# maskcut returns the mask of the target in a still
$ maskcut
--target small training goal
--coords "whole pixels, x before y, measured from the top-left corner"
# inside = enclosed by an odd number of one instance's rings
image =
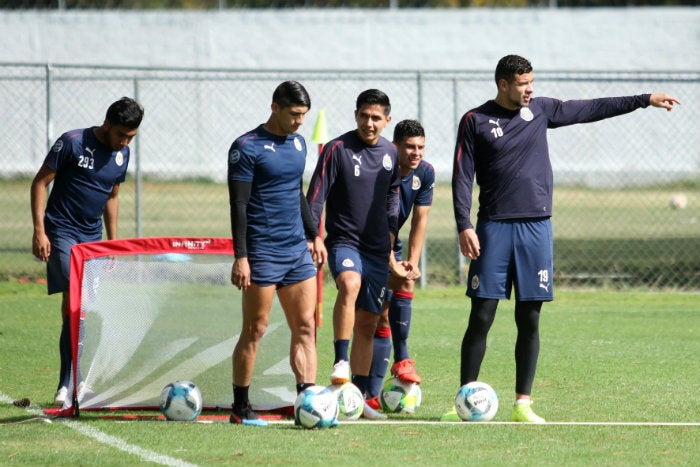
[[[61,410],[62,414],[79,414],[79,410],[116,409],[158,409],[161,389],[168,383],[177,380],[191,380],[202,390],[204,410],[230,409],[232,399],[232,377],[231,354],[239,336],[241,324],[241,292],[229,282],[233,259],[233,245],[230,238],[159,237],[93,242],[74,246],[71,252],[70,289],[70,313],[74,371],[66,402]],[[280,305],[275,300],[267,331],[259,347],[251,390],[251,402],[257,410],[285,409],[293,405],[296,394],[294,377],[289,364],[290,333]]]

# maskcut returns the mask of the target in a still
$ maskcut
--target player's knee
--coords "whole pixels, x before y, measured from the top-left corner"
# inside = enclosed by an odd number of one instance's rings
[[[359,292],[361,285],[361,276],[356,273],[348,271],[340,274],[336,279],[336,283],[338,287],[339,293],[344,294],[357,296]]]
[[[246,327],[246,331],[251,340],[260,341],[264,335],[267,329],[268,323],[266,320],[260,320],[252,323]]]

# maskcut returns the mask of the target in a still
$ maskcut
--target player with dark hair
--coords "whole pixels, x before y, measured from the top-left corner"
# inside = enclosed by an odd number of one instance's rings
[[[398,227],[400,171],[396,147],[380,134],[390,121],[390,102],[387,94],[375,89],[369,89],[359,94],[356,101],[355,119],[358,127],[330,141],[324,146],[308,188],[307,195],[314,222],[319,225],[324,202],[326,206],[326,242],[329,266],[338,290],[333,312],[334,346],[335,358],[331,384],[343,384],[350,380],[352,366],[352,381],[366,395],[370,371],[373,340],[385,296],[387,276],[389,272],[388,260]],[[386,418],[384,414],[379,413],[365,404],[363,416],[367,418]],[[349,359],[348,354],[351,335],[354,339]]]
[[[531,391],[535,375],[540,346],[539,335],[539,318],[543,302],[553,300],[553,242],[551,225],[553,177],[547,142],[547,130],[574,124],[592,122],[628,113],[650,105],[671,110],[678,100],[666,94],[655,94],[566,101],[545,97],[533,97],[533,71],[529,61],[517,55],[507,55],[499,61],[495,73],[497,97],[466,113],[460,121],[455,149],[452,184],[453,202],[461,253],[470,258],[467,294],[471,299],[471,311],[468,325],[462,342],[460,380],[462,385],[477,379],[486,349],[486,337],[494,319],[499,299],[510,299],[511,289],[515,286],[515,319],[517,330],[515,349],[516,377],[515,387],[516,399],[511,415],[513,421],[541,423],[545,420],[534,413],[531,406]],[[471,222],[472,191],[475,176],[480,188],[476,230]],[[456,418],[454,413],[447,413],[445,419]]]
[[[67,395],[71,366],[71,349],[69,315],[69,295],[70,249],[75,244],[102,240],[103,221],[108,240],[117,239],[118,197],[120,184],[125,180],[130,154],[128,145],[136,134],[144,114],[143,108],[131,98],[124,97],[110,105],[102,126],[73,130],[63,134],[52,147],[32,182],[30,191],[33,228],[32,250],[35,257],[47,263],[48,294],[62,292],[62,302],[61,307],[63,322],[59,343],[60,363],[59,382],[55,396],[55,404],[62,405]],[[47,188],[53,181],[53,187],[47,201]]]
[[[233,377],[233,397],[231,423],[260,426],[268,425],[253,410],[249,401],[249,389],[259,344],[267,328],[273,299],[276,291],[291,331],[290,363],[296,379],[297,392],[315,384],[317,361],[315,341],[316,267],[324,264],[327,257],[325,246],[312,220],[302,186],[307,150],[305,139],[297,132],[311,106],[309,94],[301,84],[295,81],[285,81],[275,89],[267,122],[237,138],[229,150],[228,177],[231,223],[235,256],[231,274],[231,283],[242,290],[242,330],[232,355]]]
[[[391,375],[409,383],[420,383],[421,379],[415,369],[415,361],[410,358],[407,344],[410,328],[415,282],[421,275],[419,264],[427,228],[428,214],[432,203],[435,175],[433,167],[423,159],[425,148],[425,132],[423,126],[417,120],[403,120],[394,127],[393,143],[397,146],[401,172],[399,230],[411,215],[411,225],[408,237],[407,261],[402,262],[403,245],[400,239],[396,239],[390,261],[390,272],[388,282],[388,291],[374,338],[372,362],[368,392],[368,403],[372,408],[379,409],[378,395],[381,390],[390,359],[393,342],[394,362],[391,368]],[[397,274],[392,273],[400,262],[402,267]],[[408,275],[403,273],[403,269],[409,269]]]

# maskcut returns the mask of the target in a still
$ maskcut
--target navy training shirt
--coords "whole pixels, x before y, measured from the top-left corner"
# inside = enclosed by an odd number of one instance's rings
[[[128,145],[116,151],[100,142],[94,134],[94,128],[72,130],[62,135],[53,145],[44,161],[47,166],[56,172],[51,192],[48,199],[45,214],[46,230],[54,233],[60,231],[70,233],[75,232],[86,236],[99,237],[102,232],[102,213],[115,185],[125,181],[130,152]]]
[[[473,227],[470,216],[474,178],[480,187],[478,220],[498,220],[549,217],[552,213],[553,176],[548,149],[546,129],[597,121],[649,106],[650,94],[633,96],[564,101],[546,97],[532,98],[528,107],[512,110],[505,109],[492,100],[466,113],[460,121],[454,155],[452,186],[454,213],[458,232]]]
[[[281,136],[269,132],[261,125],[236,139],[229,150],[228,179],[252,183],[250,197],[246,209],[246,244],[248,256],[255,259],[263,259],[273,257],[287,258],[307,249],[307,242],[303,227],[300,203],[300,193],[307,152],[306,142],[300,134]]]
[[[358,137],[357,130],[352,130],[329,142],[324,146],[308,188],[307,197],[314,222],[319,225],[324,203],[326,201],[326,217],[325,226],[327,247],[346,245],[370,254],[387,257],[391,249],[389,232],[396,234],[398,230],[400,173],[397,148],[389,141],[381,136],[376,145],[370,146]]]
[[[400,193],[400,208],[398,228],[400,230],[408,218],[414,206],[431,206],[432,204],[435,180],[435,172],[433,166],[422,159],[418,167],[405,176],[401,178]],[[397,238],[393,251],[402,251],[402,242]]]

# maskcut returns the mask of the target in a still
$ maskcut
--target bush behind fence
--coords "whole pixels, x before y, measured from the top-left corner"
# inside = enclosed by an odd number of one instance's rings
[[[495,96],[493,71],[284,71],[158,69],[0,64],[0,92],[2,117],[0,167],[4,198],[0,241],[1,277],[42,276],[43,266],[31,260],[31,218],[29,208],[29,183],[54,140],[64,131],[102,123],[107,106],[122,95],[134,96],[146,109],[145,119],[132,147],[129,177],[120,192],[120,236],[202,235],[229,236],[228,199],[225,183],[227,149],[235,137],[267,119],[272,90],[281,80],[299,79],[312,96],[312,108],[301,131],[310,146],[305,177],[309,177],[316,161],[316,147],[310,140],[319,109],[324,109],[330,138],[355,127],[353,113],[356,95],[369,87],[382,89],[391,97],[393,122],[383,133],[390,139],[395,123],[406,118],[418,118],[426,128],[426,159],[436,167],[438,185],[430,217],[424,268],[425,284],[452,284],[463,280],[465,261],[458,253],[449,184],[457,123],[466,111]],[[555,272],[559,284],[636,285],[700,289],[700,134],[695,130],[700,116],[700,73],[536,71],[535,94],[569,99],[668,91],[684,104],[669,114],[658,109],[641,110],[610,120],[549,131],[550,149],[556,183],[554,208]],[[685,209],[671,209],[670,198],[680,192],[689,200]]]

